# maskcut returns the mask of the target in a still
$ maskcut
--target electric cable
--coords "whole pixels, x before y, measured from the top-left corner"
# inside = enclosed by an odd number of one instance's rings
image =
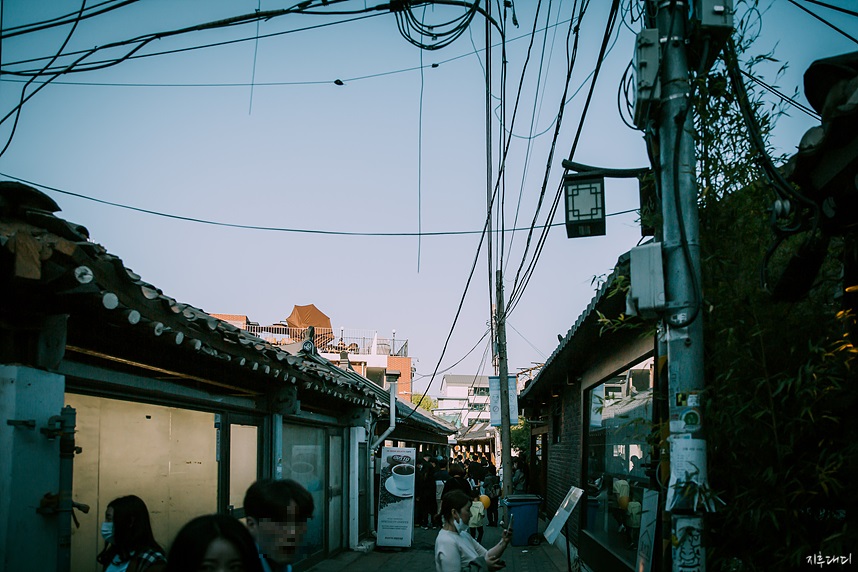
[[[547,44],[547,33],[552,7],[552,0],[549,0],[546,12],[546,25],[543,35],[539,66],[535,85],[534,100],[531,112],[529,135],[532,136],[538,113],[541,109],[541,103],[544,96],[545,90],[540,88],[542,84],[543,65],[545,61],[545,52]],[[528,137],[526,146],[518,197],[513,223],[513,228],[517,225],[527,177],[532,156],[532,137]],[[534,18],[534,29],[531,33],[531,38],[535,37],[541,2],[540,0],[537,5],[537,9]],[[503,267],[508,266],[512,251],[515,235],[513,234],[510,244],[510,250]]]
[[[510,328],[514,331],[544,359],[548,358],[544,353],[531,342],[517,329],[512,325],[510,321],[507,321],[506,324],[510,326]]]
[[[566,39],[567,53],[567,71],[563,94],[560,101],[560,107],[553,137],[537,204],[527,237],[524,251],[515,278],[510,298],[512,302],[523,266],[527,258],[527,254],[530,248],[531,240],[542,205],[544,199],[553,158],[566,104],[566,97],[573,69],[577,60],[577,53],[580,25],[586,12],[588,2],[582,2],[579,9],[577,0],[575,0],[572,11],[573,15],[578,8],[578,17],[571,19]],[[569,50],[569,41],[574,32],[574,39],[571,54]]]
[[[9,135],[7,141],[0,152],[0,157],[2,157],[10,146],[16,131],[20,117],[21,111],[25,102],[48,84],[43,84],[34,90],[30,96],[26,96],[26,90],[30,85],[33,78],[22,87],[20,101],[10,114],[15,113],[15,118]],[[57,58],[59,58],[65,48],[71,39],[80,21],[80,16],[83,12],[86,6],[86,0],[82,0],[81,7],[78,14],[78,19],[76,19],[62,44],[54,57],[45,65],[45,69],[49,68]],[[0,122],[1,125],[10,115],[6,115]]]
[[[411,232],[357,232],[261,226],[222,222],[184,216],[146,209],[100,199],[38,183],[25,179],[0,172],[0,177],[5,177],[38,188],[86,200],[105,205],[141,213],[177,220],[222,227],[251,230],[342,236],[393,237],[438,236],[454,236],[480,234],[483,230],[451,231],[439,231],[415,233]],[[634,212],[635,209],[606,214],[606,216],[617,216]],[[510,229],[509,232],[522,232],[530,229],[522,227]],[[564,223],[555,223],[551,226],[560,226]]]
[[[474,276],[482,246],[487,236],[491,218],[490,213],[484,225],[467,280],[452,323],[446,338],[440,355],[426,389],[421,397],[421,401],[426,397],[437,375],[439,369],[447,350],[450,340],[458,322],[472,280]],[[414,409],[401,421],[405,421],[413,415]],[[491,207],[488,212],[491,213]]]
[[[88,56],[100,51],[140,44],[131,53],[119,58],[97,62],[92,62],[85,67],[75,69],[80,60],[71,65],[53,70],[48,67],[37,72],[19,71],[3,71],[7,74],[27,76],[35,74],[40,75],[59,73],[78,73],[111,67],[127,59],[145,45],[152,41],[179,36],[193,32],[206,31],[250,24],[262,19],[266,20],[290,14],[301,13],[302,9],[294,7],[289,8],[250,13],[170,30],[139,35],[133,38],[111,42],[78,52],[73,52],[65,55],[70,56],[82,53]],[[343,2],[349,0],[324,0],[327,4]],[[366,9],[367,12],[378,9],[377,7]],[[308,3],[304,2],[295,6],[302,6]]]
[[[418,122],[418,160],[417,193],[417,211],[418,234],[422,233],[422,166],[423,120],[424,86],[425,83],[423,69],[423,50],[419,50],[420,64],[420,82],[419,99]],[[419,274],[420,268],[422,240],[422,235],[418,236],[417,261],[417,271]]]
[[[186,52],[241,43],[255,40],[255,36],[241,38],[160,51],[158,51],[135,55],[128,59],[132,60]],[[386,15],[382,12],[375,12],[363,16],[297,28],[260,35],[259,39],[266,39],[301,32],[324,28],[342,24],[346,24]],[[19,60],[5,64],[6,66],[21,65],[27,63],[33,63],[50,58],[46,56]],[[152,85],[158,87],[164,86],[168,87],[190,85],[194,84],[109,84],[113,85],[131,85],[137,87],[147,85]],[[88,50],[81,50],[74,52],[68,52],[66,56],[77,55],[90,52]],[[3,74],[11,75],[19,72],[3,71]],[[106,60],[98,63],[106,63],[111,60]],[[81,85],[91,85],[86,82]]]
[[[41,22],[13,27],[0,31],[0,39],[7,39],[55,27],[77,22],[115,10],[134,3],[140,0],[123,0],[113,6],[110,6],[101,10],[83,14],[88,10],[95,10],[100,7],[109,4],[118,2],[116,0],[109,0],[95,5],[78,12],[69,14]]]
[[[461,358],[446,368],[438,371],[437,373],[446,373],[458,365],[466,359],[479,345],[489,334],[490,332],[487,328],[472,348]],[[423,379],[430,376],[432,374],[419,374],[415,373],[415,380],[419,379]]]
[[[249,109],[248,115],[252,114],[253,95],[255,83],[256,72],[259,41],[260,20],[256,20],[256,36],[255,40],[252,70],[251,79]],[[257,0],[257,13],[261,11],[261,0]]]
[[[850,40],[854,43],[858,44],[858,39],[836,26],[834,24],[800,4],[795,0],[787,0],[792,4],[813,17]]]
[[[836,6],[817,0],[803,0],[806,2],[813,4],[832,10],[838,11],[845,14],[858,17],[858,12],[844,8]]]
[[[779,97],[783,101],[795,107],[804,113],[817,121],[821,121],[821,116],[811,109],[792,98],[784,94],[772,86],[760,79],[743,70],[739,70],[742,75],[753,81],[771,93]]]
[[[602,65],[609,40],[616,22],[619,9],[619,0],[613,0],[610,10],[597,61],[595,71],[579,122],[575,137],[573,141],[568,160],[572,161],[577,148],[592,98]],[[507,316],[511,313],[521,299],[524,291],[529,283],[538,260],[548,236],[548,229],[544,229],[541,235],[525,276],[520,284],[520,288],[514,293],[515,301],[511,295],[511,303],[506,309]],[[552,220],[562,196],[562,181],[557,191],[548,220]]]

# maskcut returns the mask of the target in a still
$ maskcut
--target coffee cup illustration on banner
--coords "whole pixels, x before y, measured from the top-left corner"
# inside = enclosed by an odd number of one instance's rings
[[[411,493],[413,490],[415,467],[409,464],[399,464],[392,467],[391,474],[395,488],[404,493]]]

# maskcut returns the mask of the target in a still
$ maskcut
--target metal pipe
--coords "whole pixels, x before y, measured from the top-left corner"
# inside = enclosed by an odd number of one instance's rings
[[[375,534],[375,453],[379,445],[383,443],[387,436],[393,432],[396,426],[396,399],[399,375],[400,371],[390,371],[386,373],[388,378],[390,420],[388,429],[377,439],[373,442],[369,450],[369,454],[370,480],[368,489],[369,495],[369,525],[371,533]]]

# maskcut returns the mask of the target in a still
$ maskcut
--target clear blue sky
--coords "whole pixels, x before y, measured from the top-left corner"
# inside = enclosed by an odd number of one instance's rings
[[[24,104],[10,147],[0,159],[1,173],[98,199],[175,215],[243,225],[367,233],[404,233],[481,230],[486,216],[484,20],[478,15],[464,35],[442,50],[420,51],[400,35],[392,14],[257,40],[256,23],[156,40],[136,56],[235,39],[252,39],[222,46],[132,59],[102,70],[63,76]],[[88,227],[93,238],[166,294],[210,312],[245,314],[262,325],[285,319],[294,304],[314,303],[331,317],[334,327],[370,329],[408,339],[420,375],[433,373],[475,257],[480,235],[370,237],[288,233],[212,226],[131,211],[49,191],[63,209],[59,215]],[[509,319],[510,371],[545,360],[594,295],[593,278],[609,272],[618,256],[640,241],[636,213],[609,216],[607,237],[567,240],[562,226],[551,231],[530,283]],[[543,180],[565,76],[565,40],[573,1],[542,2],[537,37],[527,71],[506,168],[504,214],[506,228],[530,226]],[[270,0],[143,0],[79,23],[64,53],[247,13],[285,8],[290,4]],[[617,88],[632,54],[635,9],[624,0],[625,25],[619,25],[590,107],[574,160],[613,168],[647,165],[642,134],[623,126],[617,111]],[[788,94],[801,85],[803,70],[815,59],[858,49],[854,43],[784,0],[777,0],[763,16],[759,52],[777,46],[776,55],[791,66],[777,85]],[[546,190],[546,203],[553,197],[575,135],[610,3],[593,1],[584,18],[570,93],[585,84],[566,109]],[[482,361],[488,339],[477,344],[490,319],[488,270],[484,245],[458,324],[440,369],[445,369],[476,347],[451,373],[490,374],[490,360]],[[67,26],[2,40],[3,71],[37,68],[48,62],[10,63],[55,54],[72,28]],[[510,118],[538,2],[515,1],[518,29],[507,19],[507,122]],[[3,30],[76,12],[77,0],[3,1]],[[365,16],[292,15],[261,22],[259,36]],[[773,141],[779,150],[791,151],[813,120],[797,111],[780,121]],[[638,209],[636,184],[611,180],[607,192],[607,213]],[[523,254],[526,232],[504,237],[507,296]],[[3,116],[17,104],[23,84],[4,74],[0,94]],[[858,19],[798,0],[856,37]],[[417,16],[436,23],[463,12],[453,8],[428,8]],[[500,47],[493,49],[493,94],[500,96]],[[352,0],[332,8],[357,11],[376,3]],[[496,175],[500,126],[496,116],[492,126]],[[765,81],[775,82],[776,63],[759,69]],[[0,142],[7,143],[14,117],[0,126]],[[831,0],[831,4],[855,10],[854,1]],[[95,54],[94,60],[116,58],[121,51]],[[499,236],[491,243],[497,260]]]

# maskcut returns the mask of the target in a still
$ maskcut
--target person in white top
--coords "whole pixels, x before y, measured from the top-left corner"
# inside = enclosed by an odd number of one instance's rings
[[[441,502],[442,528],[439,532],[435,545],[435,572],[462,572],[499,570],[506,565],[500,558],[512,538],[512,529],[504,530],[500,542],[495,546],[488,550],[478,543],[469,533],[470,510],[472,499],[462,491],[454,490],[444,495]]]

